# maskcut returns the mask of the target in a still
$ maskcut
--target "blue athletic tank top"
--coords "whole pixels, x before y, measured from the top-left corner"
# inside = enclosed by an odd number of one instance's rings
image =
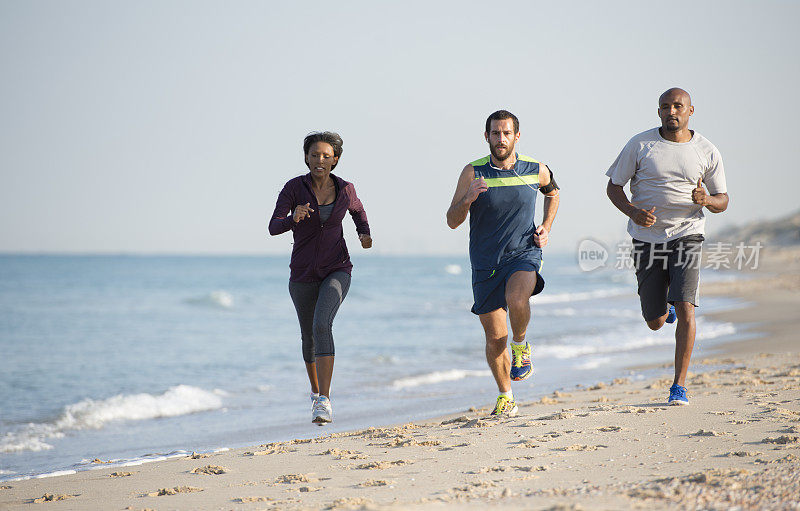
[[[470,207],[470,242],[469,247],[471,264],[474,270],[490,270],[500,267],[509,262],[526,258],[541,259],[541,249],[534,244],[533,237],[536,228],[534,217],[536,197],[539,186],[539,162],[529,157],[519,154],[512,170],[504,170],[493,167],[490,155],[472,162],[476,179],[483,177],[488,186],[488,190],[480,194]]]

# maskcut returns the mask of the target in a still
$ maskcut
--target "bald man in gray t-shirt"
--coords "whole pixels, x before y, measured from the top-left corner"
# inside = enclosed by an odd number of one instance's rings
[[[698,304],[699,267],[705,220],[703,208],[717,214],[727,209],[728,198],[721,154],[706,138],[688,128],[689,119],[694,111],[689,94],[682,89],[674,88],[663,93],[659,99],[658,113],[662,126],[638,134],[629,141],[606,173],[609,178],[607,193],[613,204],[628,217],[628,232],[633,237],[634,257],[642,314],[650,329],[658,330],[667,322],[678,320],[676,331],[675,376],[668,400],[669,404],[688,404],[685,382],[695,338],[695,320],[694,309]],[[623,188],[630,180],[631,196],[629,201]]]

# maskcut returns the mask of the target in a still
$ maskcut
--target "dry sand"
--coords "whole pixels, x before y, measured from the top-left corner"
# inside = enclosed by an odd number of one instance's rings
[[[725,284],[703,289],[705,293],[739,294],[754,303],[746,309],[719,314],[723,320],[748,322],[765,336],[726,345],[716,359],[694,361],[688,384],[691,405],[682,407],[664,405],[671,379],[647,381],[611,380],[594,386],[553,393],[539,402],[522,404],[517,418],[486,419],[489,409],[472,410],[437,420],[298,440],[124,468],[109,468],[56,477],[0,483],[0,510],[106,509],[110,510],[269,509],[473,509],[500,508],[565,510],[591,509],[800,509],[800,343],[800,296],[798,250],[763,266],[778,275],[755,274],[750,284]]]

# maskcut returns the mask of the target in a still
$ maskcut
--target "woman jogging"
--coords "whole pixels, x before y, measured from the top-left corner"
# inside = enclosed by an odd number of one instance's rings
[[[302,350],[311,387],[312,411],[312,422],[322,424],[333,421],[330,391],[334,363],[333,320],[349,289],[352,266],[343,235],[342,222],[347,211],[352,216],[362,247],[367,249],[373,246],[366,214],[352,184],[331,173],[336,166],[341,155],[343,142],[338,134],[331,132],[316,132],[306,136],[303,145],[305,160],[310,172],[287,181],[280,193],[269,226],[270,235],[277,235],[292,230],[294,242],[290,265],[289,291],[297,312],[301,330]]]

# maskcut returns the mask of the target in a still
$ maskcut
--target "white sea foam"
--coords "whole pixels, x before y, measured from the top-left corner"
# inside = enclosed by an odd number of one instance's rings
[[[86,429],[99,429],[109,422],[129,420],[144,420],[165,417],[172,417],[222,408],[221,392],[210,392],[199,388],[186,385],[180,385],[171,388],[161,395],[142,394],[128,395],[119,395],[103,400],[88,399],[66,406],[60,416],[53,422],[31,423],[5,434],[0,440],[0,453],[47,450],[52,448],[47,439],[64,437],[65,432]]]
[[[536,310],[535,314],[539,316],[564,317],[572,317],[576,316],[589,317],[597,316],[602,317],[629,318],[638,318],[642,316],[639,311],[631,309],[620,309],[598,308],[590,309],[584,308],[579,310],[571,307],[543,307]]]
[[[434,384],[442,382],[459,380],[471,377],[483,377],[492,375],[489,370],[462,370],[455,369],[446,371],[440,371],[394,380],[391,386],[395,389],[401,389]]]
[[[659,332],[655,332],[637,337],[630,337],[629,333],[622,331],[614,331],[592,336],[584,336],[567,339],[563,344],[539,344],[534,347],[533,357],[551,357],[561,359],[567,359],[585,355],[616,353],[631,351],[648,347],[675,344],[673,332],[664,330]],[[733,323],[717,323],[701,321],[697,328],[696,340],[706,340],[736,333],[736,329]],[[617,342],[618,339],[627,339],[623,342]]]
[[[612,358],[608,357],[596,357],[574,366],[574,369],[579,370],[588,370],[595,369],[610,362]]]
[[[62,470],[53,472],[34,476],[35,479],[40,479],[52,477],[56,477],[66,475],[71,475],[77,472],[74,470]]]
[[[568,302],[581,301],[606,298],[633,293],[629,287],[623,288],[615,288],[581,292],[545,294],[534,297],[530,300],[537,304],[563,303]]]
[[[457,264],[449,264],[445,266],[445,272],[452,275],[460,275],[463,271],[461,266]]]
[[[222,290],[216,290],[204,296],[186,299],[185,302],[194,305],[225,309],[232,309],[234,305],[234,301],[233,297],[229,292]]]

